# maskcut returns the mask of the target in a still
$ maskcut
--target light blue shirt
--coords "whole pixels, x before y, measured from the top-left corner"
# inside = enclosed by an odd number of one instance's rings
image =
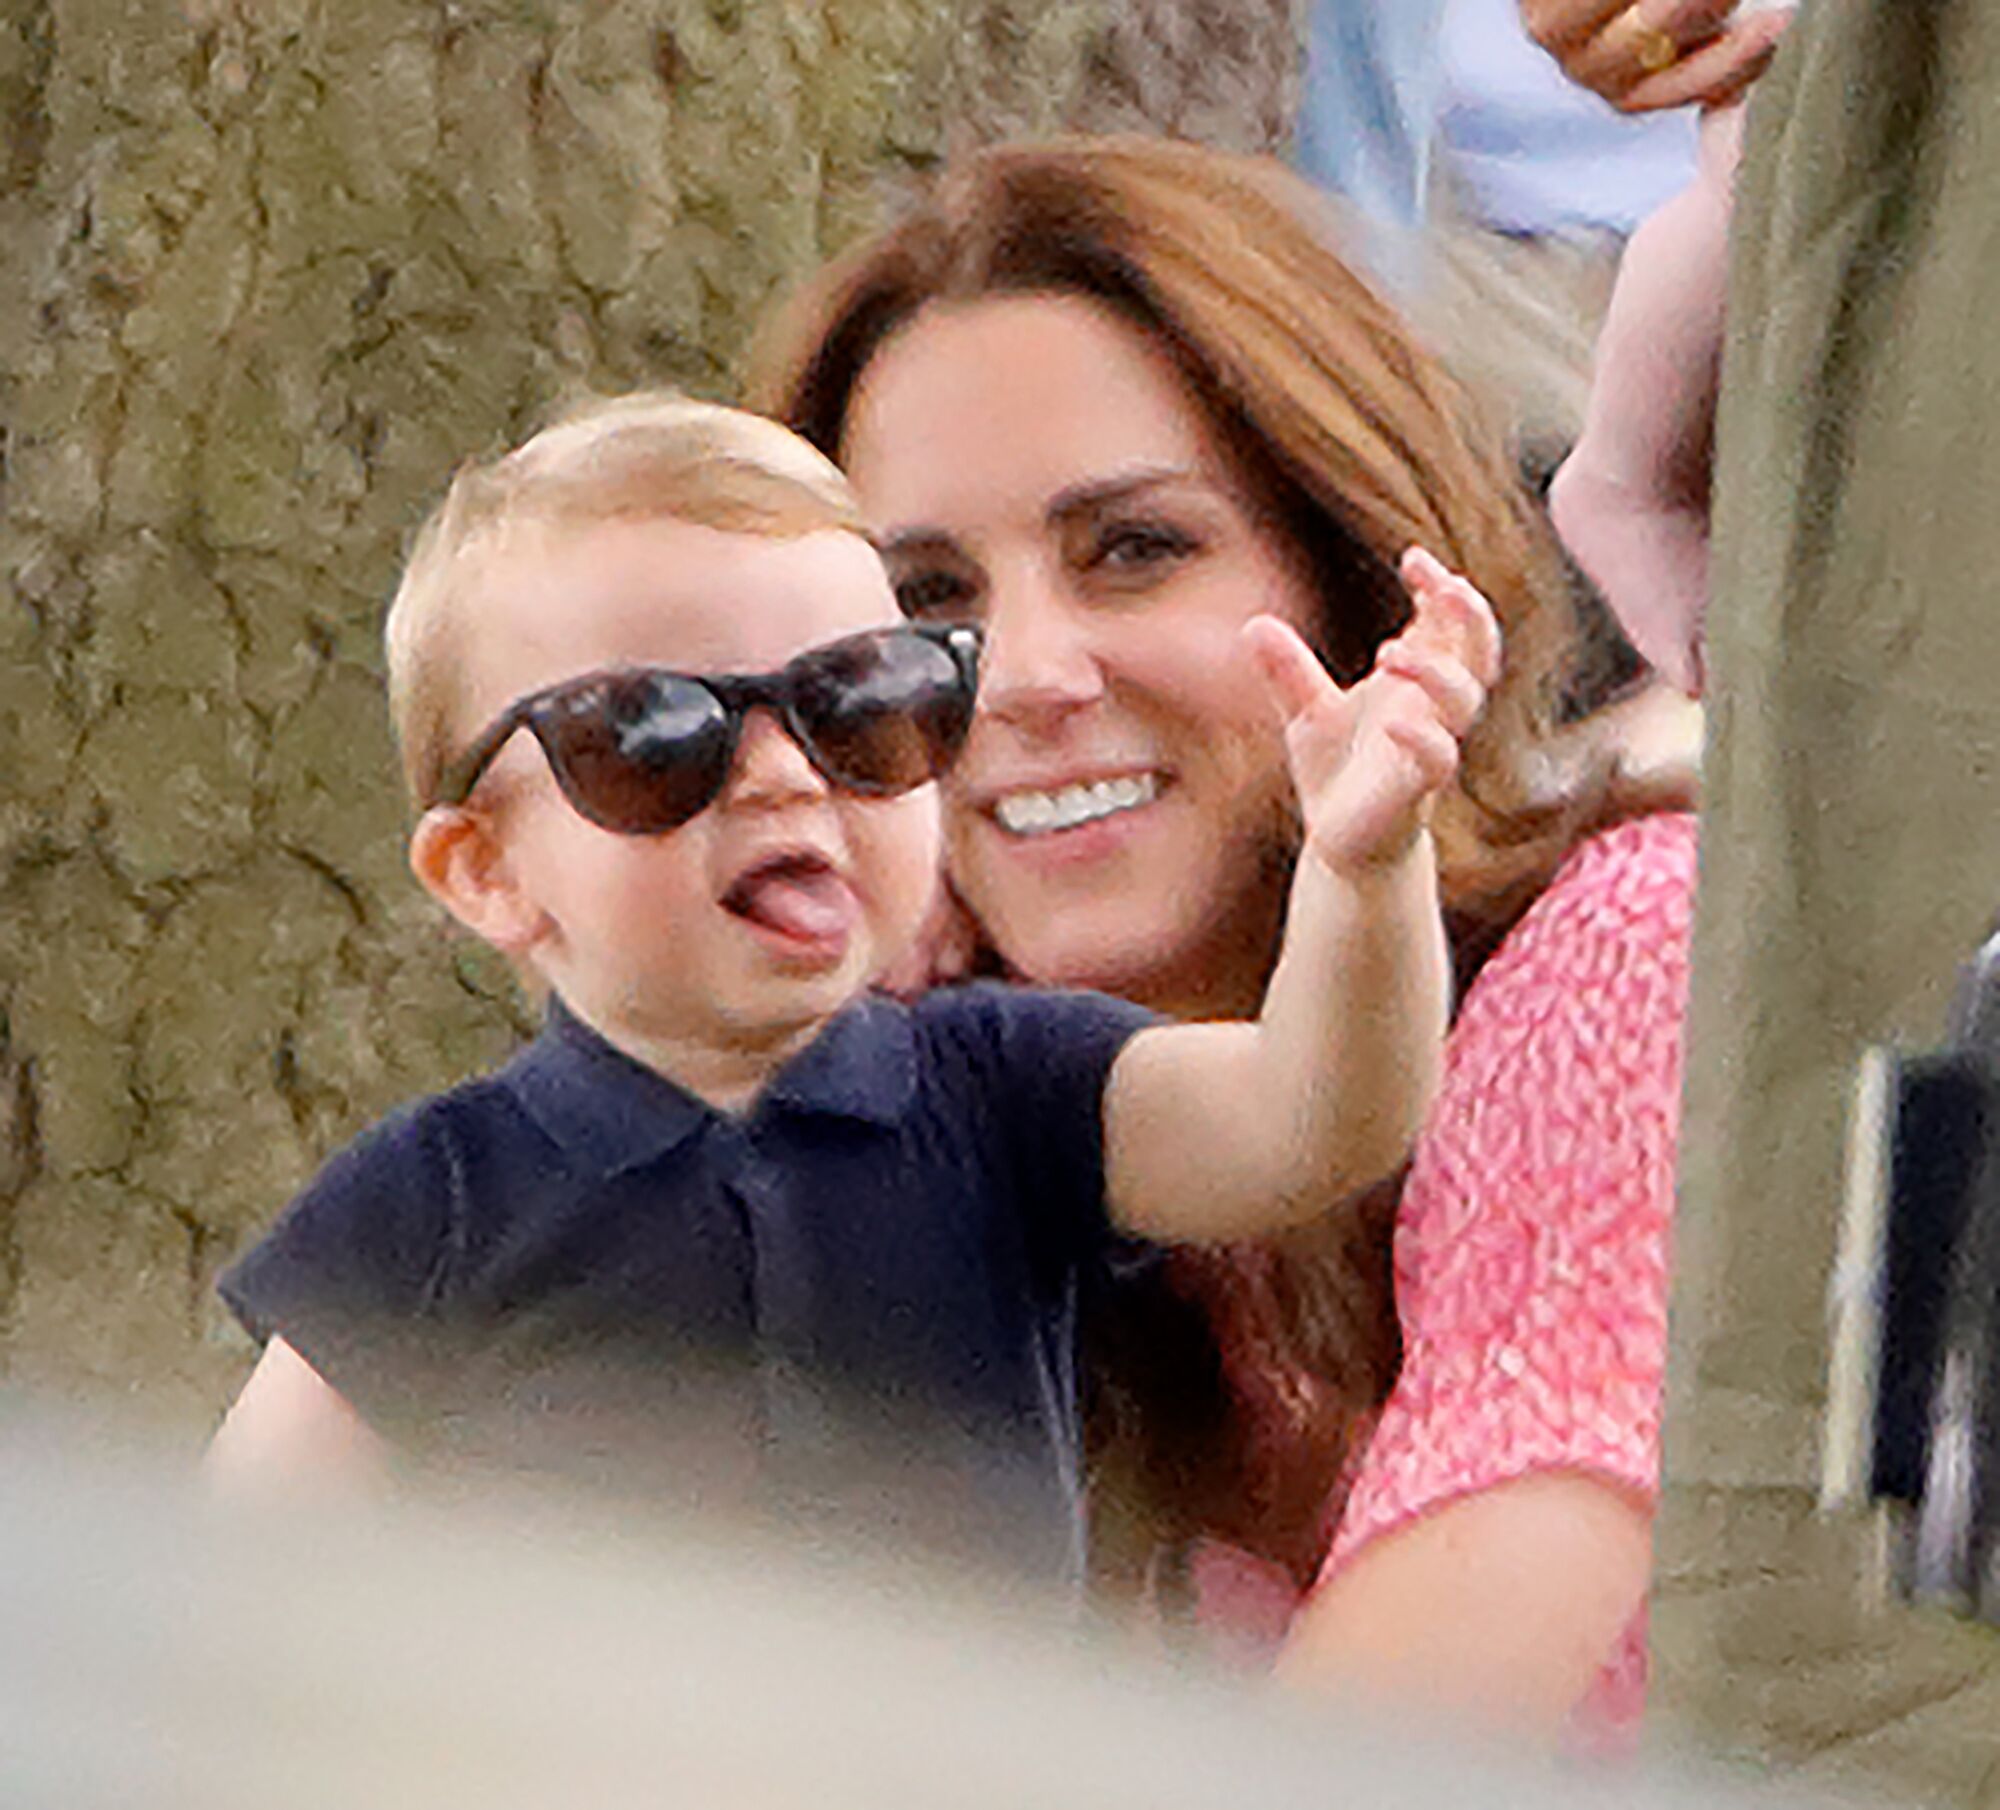
[[[1697,125],[1694,111],[1628,117],[1572,83],[1525,34],[1515,0],[1314,0],[1297,156],[1304,172],[1375,220],[1405,228],[1425,219],[1433,158],[1445,161],[1473,216],[1501,231],[1531,235],[1600,228],[1626,234],[1694,177]]]

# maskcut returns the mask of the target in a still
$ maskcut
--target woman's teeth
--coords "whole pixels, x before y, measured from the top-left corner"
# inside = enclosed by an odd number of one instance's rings
[[[1010,794],[997,802],[994,813],[1002,828],[1015,835],[1039,835],[1069,829],[1148,804],[1159,795],[1156,776],[1148,774],[1070,786],[1054,792],[1026,791]]]

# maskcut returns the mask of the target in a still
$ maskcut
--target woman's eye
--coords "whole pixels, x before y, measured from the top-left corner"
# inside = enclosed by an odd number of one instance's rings
[[[1196,550],[1196,542],[1182,531],[1162,524],[1123,524],[1109,526],[1101,533],[1092,551],[1091,564],[1118,573],[1143,574],[1183,559]]]
[[[973,595],[971,584],[958,575],[941,570],[900,575],[894,585],[897,601],[904,614],[914,620],[964,616],[969,610]]]

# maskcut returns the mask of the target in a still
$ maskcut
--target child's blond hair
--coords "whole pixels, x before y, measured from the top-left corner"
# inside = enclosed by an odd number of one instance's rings
[[[475,622],[478,586],[464,582],[481,548],[514,524],[570,527],[659,518],[734,532],[788,538],[828,529],[863,532],[860,514],[839,471],[806,442],[764,417],[658,390],[589,402],[570,411],[506,456],[463,467],[415,540],[384,628],[390,707],[407,788],[417,810],[430,806],[452,758],[480,725],[464,722],[462,647]]]

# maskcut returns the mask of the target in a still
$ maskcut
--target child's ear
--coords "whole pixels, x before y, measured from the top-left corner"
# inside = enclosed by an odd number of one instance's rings
[[[546,914],[523,892],[491,817],[462,807],[435,806],[426,812],[411,835],[409,867],[423,886],[459,923],[506,956],[521,957],[541,938],[548,925]]]

